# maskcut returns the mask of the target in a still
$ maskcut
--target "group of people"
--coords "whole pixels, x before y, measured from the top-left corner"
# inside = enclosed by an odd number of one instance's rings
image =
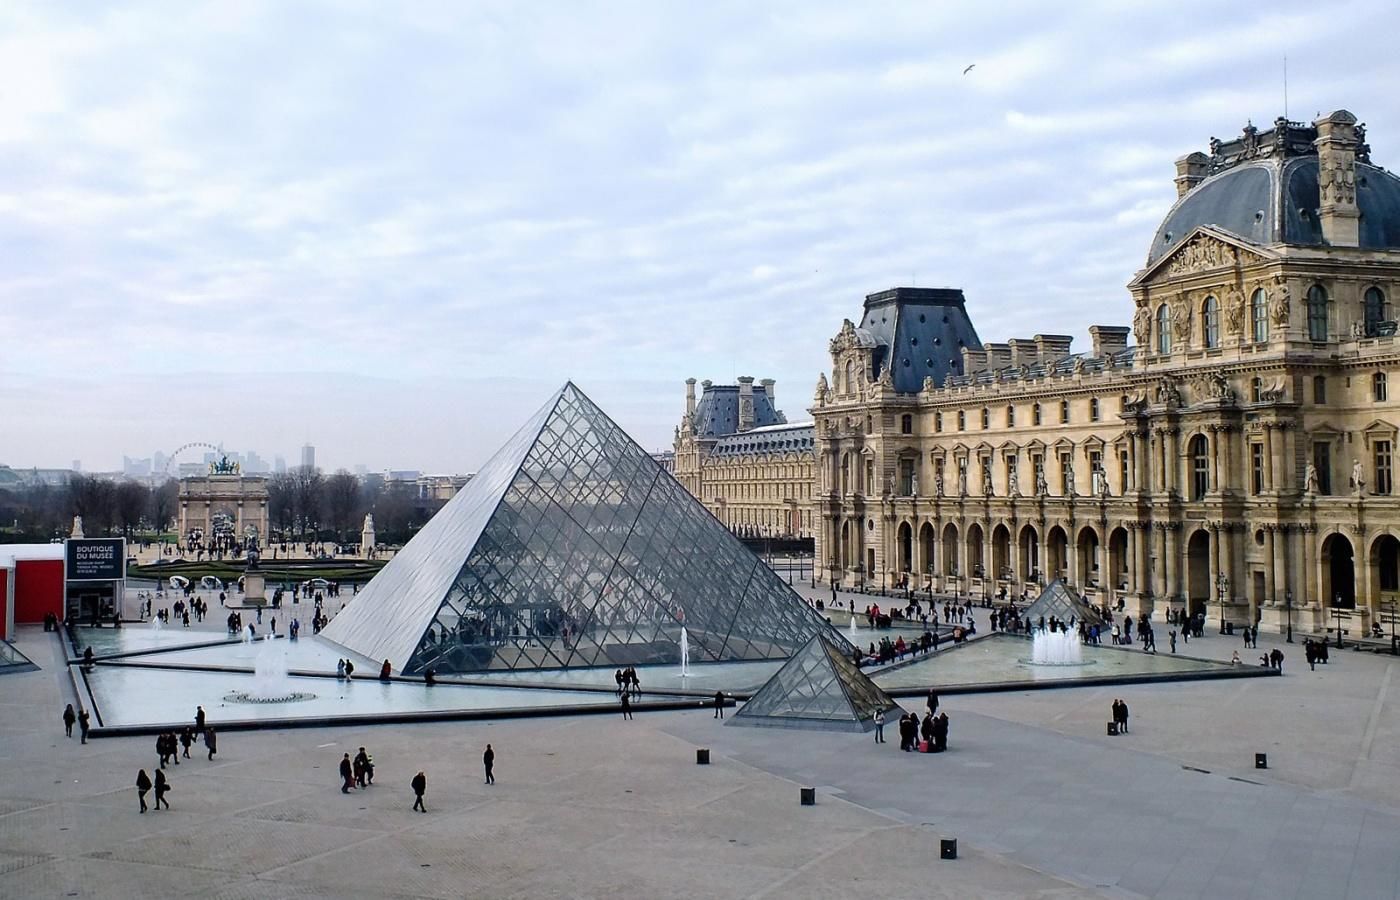
[[[1129,708],[1126,702],[1121,699],[1115,699],[1111,706],[1111,710],[1112,720],[1115,726],[1115,733],[1122,734],[1128,733]]]
[[[1305,657],[1310,666],[1310,670],[1314,671],[1317,663],[1327,664],[1329,659],[1329,646],[1327,640],[1306,639],[1304,643]]]
[[[640,694],[640,683],[636,669],[631,666],[615,670],[615,679],[618,694],[624,697],[629,694],[636,695]]]
[[[375,769],[373,758],[364,747],[360,747],[353,760],[348,752],[344,753],[339,765],[342,793],[348,793],[353,790],[366,789],[373,784]],[[413,811],[426,813],[425,797],[427,785],[427,779],[424,770],[419,770],[410,781],[410,787],[414,795]],[[495,752],[492,745],[488,742],[482,757],[486,785],[495,785],[494,768]]]
[[[353,676],[354,666],[353,662],[349,658],[341,659],[338,658],[337,665],[337,678],[341,680],[352,680]]]
[[[81,744],[86,744],[90,728],[90,717],[86,709],[76,711],[70,702],[63,711],[62,718],[65,728],[66,737],[71,738],[73,734],[73,730],[75,723],[80,727]]]
[[[949,726],[949,719],[946,713],[936,714],[932,711],[927,711],[921,721],[916,713],[911,712],[901,716],[898,725],[900,737],[900,750],[907,752],[918,752],[937,753],[946,751]],[[881,724],[877,728],[880,743],[884,743]],[[883,713],[877,713],[877,721],[883,723]]]
[[[139,770],[136,782],[141,814],[148,810],[147,795],[154,787],[155,793],[155,808],[170,810],[170,806],[165,796],[172,788],[163,770],[170,761],[179,766],[182,747],[184,758],[191,758],[190,749],[201,734],[208,753],[208,759],[212,760],[217,752],[217,736],[214,728],[207,725],[205,712],[201,706],[197,708],[193,727],[186,726],[178,732],[169,731],[159,734],[155,743],[160,762],[155,771],[154,782],[143,768]],[[65,710],[65,725],[67,721],[68,710]]]

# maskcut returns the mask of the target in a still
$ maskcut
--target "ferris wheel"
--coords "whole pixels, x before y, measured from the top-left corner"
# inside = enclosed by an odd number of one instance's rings
[[[165,474],[168,478],[178,471],[177,458],[183,453],[194,450],[209,450],[221,455],[224,451],[222,447],[212,443],[199,441],[184,443],[166,457]]]

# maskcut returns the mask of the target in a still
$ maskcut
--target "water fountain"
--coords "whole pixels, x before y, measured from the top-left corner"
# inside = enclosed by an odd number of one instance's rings
[[[261,642],[261,646],[255,659],[252,690],[232,693],[225,697],[226,701],[258,703],[280,703],[311,699],[316,695],[292,690],[289,678],[285,645],[274,643],[273,635],[267,635]]]
[[[857,626],[856,615],[853,602],[852,602],[849,624],[849,633],[852,638],[857,637]]]
[[[153,617],[149,625],[153,643],[159,643],[163,629],[162,623],[159,617]]]
[[[680,630],[681,677],[685,678],[690,676],[689,663],[690,652],[687,629],[683,625]]]
[[[1076,632],[1040,630],[1034,634],[1032,641],[1032,655],[1029,661],[1032,665],[1043,666],[1080,666],[1088,664],[1083,660],[1082,643]]]

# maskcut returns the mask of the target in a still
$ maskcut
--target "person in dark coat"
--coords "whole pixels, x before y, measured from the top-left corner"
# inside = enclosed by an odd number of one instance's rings
[[[171,807],[165,797],[171,788],[171,784],[167,781],[163,770],[157,770],[154,784],[155,794],[155,809],[160,810],[162,802],[168,811]]]
[[[201,733],[204,732],[206,725],[206,716],[205,712],[201,706],[198,706],[195,718],[195,727],[196,731]]]
[[[384,659],[379,675],[379,680],[386,682],[391,680],[391,665],[389,659]]]
[[[163,769],[166,764],[168,754],[165,733],[160,733],[157,737],[155,744],[155,748],[158,754],[159,760],[159,767]]]
[[[77,719],[77,715],[72,704],[70,703],[66,705],[61,717],[65,727],[66,737],[71,738],[74,725]]]
[[[195,741],[193,730],[188,724],[181,732],[179,740],[183,753],[182,754],[184,758],[190,758],[190,748]]]
[[[211,761],[217,752],[217,739],[214,727],[207,727],[204,732],[204,741],[208,751],[208,759]]]
[[[930,688],[926,702],[926,706],[929,712],[936,715],[938,711],[939,703],[939,697],[935,689]]]
[[[339,772],[342,779],[342,793],[348,793],[355,785],[353,765],[347,751],[343,756],[339,766]]]
[[[90,728],[90,718],[89,713],[85,710],[81,710],[78,715],[78,720],[82,744],[86,744]]]
[[[485,776],[485,784],[490,785],[495,783],[493,770],[495,755],[492,745],[489,742],[483,754],[483,761]]]
[[[144,769],[140,769],[138,775],[136,782],[136,786],[138,790],[138,797],[140,804],[140,812],[145,813],[148,808],[146,801],[146,796],[152,786],[152,782]]]
[[[714,696],[714,708],[715,710],[713,718],[724,719],[724,697],[723,692],[717,690]]]
[[[922,740],[932,746],[934,737],[934,733],[933,726],[934,718],[932,713],[927,713],[921,722],[920,733]]]
[[[933,744],[931,748],[933,752],[944,752],[947,748],[947,742],[949,726],[949,720],[946,713],[942,713],[934,720],[932,729],[933,735]]]
[[[631,711],[630,693],[624,691],[620,698],[622,714],[624,718],[629,720],[633,718]]]
[[[411,781],[411,786],[415,796],[415,801],[412,809],[425,813],[427,812],[423,802],[424,796],[426,789],[426,777],[423,771],[419,771]]]

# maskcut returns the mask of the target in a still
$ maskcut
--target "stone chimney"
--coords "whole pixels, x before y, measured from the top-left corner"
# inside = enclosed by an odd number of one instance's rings
[[[962,360],[962,372],[966,375],[970,375],[987,370],[988,365],[988,352],[984,349],[975,349],[964,346],[961,350]]]
[[[990,342],[984,345],[986,350],[988,368],[994,370],[1002,369],[1012,365],[1012,352],[1008,343],[1000,343]]]
[[[1125,326],[1112,326],[1094,325],[1089,328],[1093,347],[1093,356],[1103,358],[1127,349],[1130,328]]]
[[[1193,152],[1176,160],[1176,166],[1177,174],[1175,180],[1179,199],[1206,179],[1210,160],[1208,156],[1200,152]]]
[[[764,390],[776,414],[778,410],[775,395],[775,387],[776,383],[774,379],[769,378],[767,379],[762,379],[760,383]]]
[[[694,377],[686,379],[686,414],[687,418],[693,418],[695,412],[696,402],[695,388],[696,380]]]
[[[1072,336],[1062,335],[1049,335],[1041,334],[1035,336],[1034,340],[1041,362],[1047,366],[1070,355],[1072,340]]]
[[[1011,359],[1011,364],[1015,366],[1032,366],[1039,362],[1038,348],[1033,341],[1026,339],[1019,339],[1013,338],[1007,342],[1010,349]]]
[[[754,378],[750,376],[741,376],[737,378],[739,393],[738,418],[738,432],[745,432],[754,428],[754,413],[753,390]]]
[[[1318,136],[1314,143],[1318,153],[1319,164],[1318,181],[1320,199],[1319,216],[1324,240],[1330,245],[1341,247],[1357,247],[1359,242],[1359,212],[1356,202],[1356,186],[1357,118],[1346,110],[1339,110],[1314,121]]]

